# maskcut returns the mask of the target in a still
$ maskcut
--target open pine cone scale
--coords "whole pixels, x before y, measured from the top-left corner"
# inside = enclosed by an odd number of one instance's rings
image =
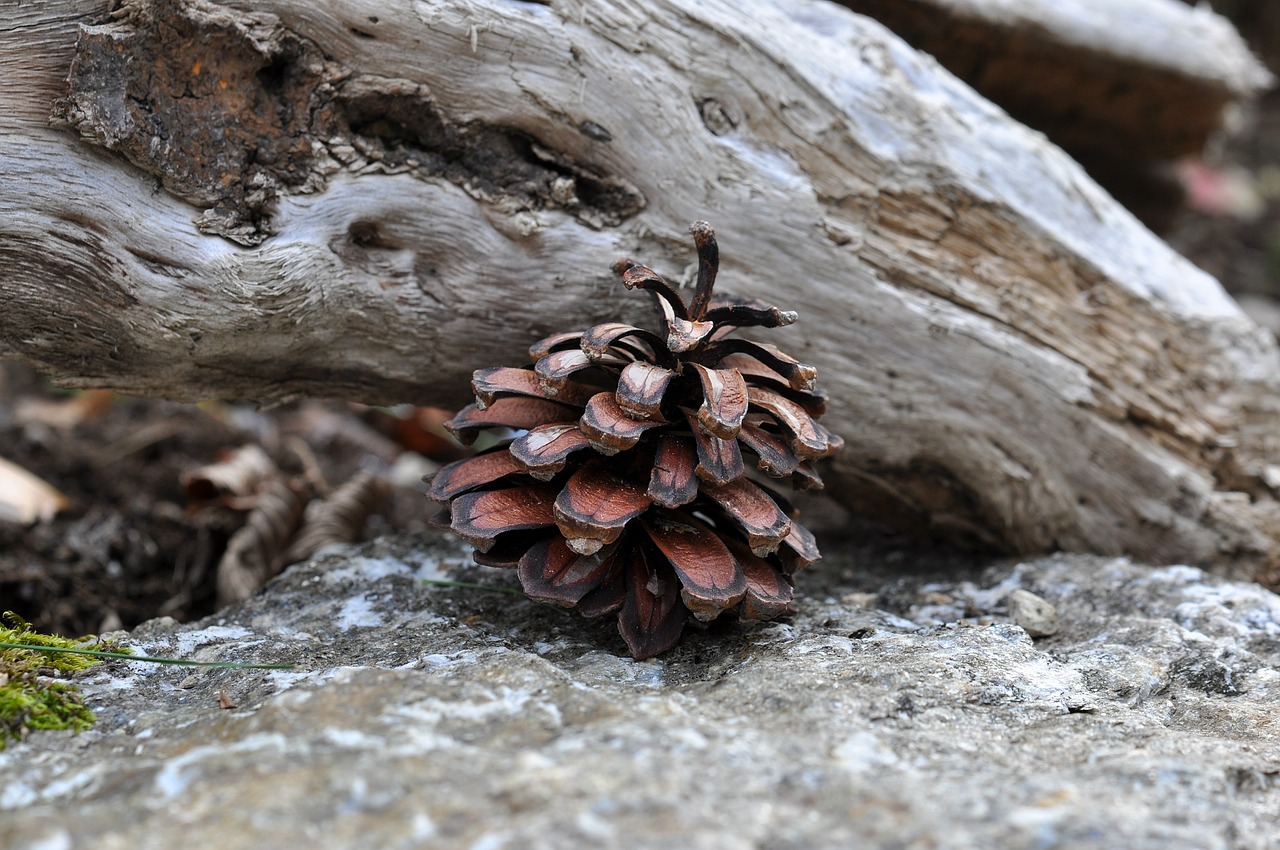
[[[709,224],[692,225],[699,256],[698,284],[689,305],[657,272],[626,260],[614,264],[626,287],[650,290],[663,313],[660,333],[622,323],[604,323],[580,332],[554,334],[530,346],[531,366],[481,369],[472,378],[476,400],[445,425],[466,444],[490,427],[524,431],[504,445],[442,468],[431,481],[430,498],[450,503],[451,528],[475,547],[478,563],[516,568],[525,593],[532,599],[577,609],[589,617],[617,614],[620,631],[634,657],[647,658],[673,647],[687,624],[706,623],[729,611],[747,620],[769,619],[790,610],[793,572],[820,558],[812,535],[793,519],[785,499],[747,473],[747,466],[802,490],[822,487],[813,463],[836,452],[843,442],[816,421],[825,409],[825,397],[813,388],[817,371],[770,346],[730,335],[740,327],[775,328],[793,324],[797,315],[758,302],[713,298],[719,250]]]

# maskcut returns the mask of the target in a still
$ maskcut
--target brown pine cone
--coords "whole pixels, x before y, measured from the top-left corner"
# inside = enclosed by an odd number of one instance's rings
[[[755,302],[712,298],[719,253],[711,226],[699,221],[692,224],[700,268],[692,302],[688,307],[672,286],[650,269],[623,259],[615,265],[626,287],[652,291],[663,314],[661,334],[617,322],[548,337],[529,348],[533,366],[475,371],[472,385],[477,399],[445,426],[469,445],[483,428],[508,428],[526,432],[501,446],[442,468],[431,481],[430,497],[451,503],[451,529],[474,545],[478,563],[517,568],[524,591],[532,599],[576,608],[590,618],[617,612],[620,631],[634,658],[648,658],[674,646],[689,618],[703,624],[732,609],[748,620],[769,619],[791,608],[792,573],[820,558],[812,534],[790,518],[786,499],[747,476],[743,450],[761,472],[801,489],[822,487],[812,462],[837,452],[843,441],[815,421],[824,412],[825,396],[813,388],[817,371],[766,345],[731,336],[740,327],[774,328],[794,323],[797,314]]]

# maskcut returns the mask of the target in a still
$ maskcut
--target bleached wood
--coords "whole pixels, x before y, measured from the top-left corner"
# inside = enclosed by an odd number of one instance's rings
[[[102,4],[62,0],[7,9],[0,58],[0,354],[29,360],[66,383],[193,399],[215,396],[271,401],[302,393],[383,402],[459,402],[474,367],[520,363],[525,345],[547,332],[620,316],[648,318],[647,300],[623,293],[609,266],[621,254],[686,279],[694,267],[687,222],[704,217],[716,224],[723,263],[718,289],[770,300],[802,317],[769,338],[815,366],[833,400],[827,422],[849,442],[831,477],[845,499],[1023,551],[1069,548],[1266,571],[1277,559],[1280,360],[1272,339],[1244,318],[1218,285],[1146,231],[1039,134],[1026,130],[871,21],[815,0],[601,0],[408,2],[259,0],[234,5],[272,15],[352,74],[332,83],[407,91],[423,85],[449,121],[517,130],[582,167],[636,188],[645,206],[611,226],[565,204],[537,205],[407,169],[393,174],[351,152],[351,139],[320,139],[306,193],[284,193],[269,211],[275,234],[250,247],[198,229],[201,209],[161,189],[159,179],[47,122],[53,100],[64,95],[79,24],[106,20]]]

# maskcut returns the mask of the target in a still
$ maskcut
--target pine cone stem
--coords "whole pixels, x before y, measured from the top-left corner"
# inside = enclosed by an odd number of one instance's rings
[[[701,321],[704,317],[711,300],[712,292],[718,271],[719,259],[718,245],[711,225],[704,221],[696,221],[688,228],[694,237],[699,264],[697,283],[693,300],[690,309],[692,320]]]

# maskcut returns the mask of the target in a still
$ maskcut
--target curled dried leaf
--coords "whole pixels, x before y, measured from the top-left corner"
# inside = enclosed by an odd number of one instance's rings
[[[246,599],[273,577],[285,566],[288,546],[301,519],[307,498],[287,479],[275,478],[263,484],[256,496],[257,505],[248,515],[244,524],[230,539],[217,568],[216,580],[218,604],[223,606]]]
[[[391,495],[390,485],[381,477],[371,472],[361,471],[324,499],[313,500],[305,509],[302,527],[295,536],[285,557],[285,564],[292,564],[306,559],[324,546],[354,542],[358,539],[369,516],[381,509]]]
[[[192,502],[201,502],[219,498],[245,498],[253,495],[265,481],[280,474],[276,465],[261,447],[255,444],[249,444],[225,453],[217,462],[183,473],[179,478],[179,482]]]
[[[38,423],[63,431],[69,430],[77,425],[100,417],[113,405],[118,396],[113,390],[84,390],[65,398],[51,399],[25,397],[15,401],[12,411],[12,421],[14,425],[21,426]]]
[[[38,477],[10,461],[0,458],[0,520],[27,525],[38,521],[47,522],[59,512],[69,506],[70,502],[65,495]]]

